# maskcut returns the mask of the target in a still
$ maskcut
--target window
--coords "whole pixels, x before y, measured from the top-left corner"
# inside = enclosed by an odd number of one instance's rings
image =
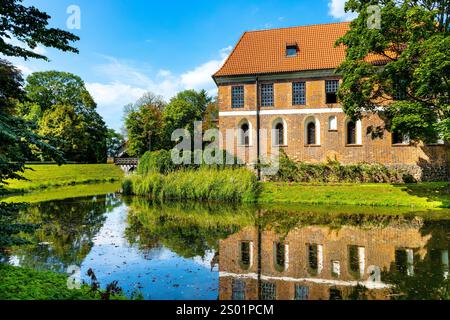
[[[397,131],[393,131],[392,134],[392,144],[400,144],[409,145],[410,141],[408,136],[407,135],[403,135],[401,134]]]
[[[273,98],[274,95],[273,84],[261,84],[260,88],[261,104],[262,107],[270,107],[274,105]]]
[[[260,287],[261,291],[261,300],[275,300],[276,298],[276,285],[272,283],[266,282],[262,282]]]
[[[294,82],[292,85],[292,97],[293,101],[292,104],[295,105],[305,105],[306,103],[306,91],[305,82]]]
[[[293,45],[287,45],[286,48],[286,56],[289,57],[293,57],[297,56],[298,50],[298,46],[295,44],[291,44]]]
[[[233,86],[232,89],[232,108],[243,108],[244,106],[244,86]]]
[[[275,266],[278,271],[284,271],[286,268],[286,246],[284,243],[280,242],[276,242],[274,245],[274,254]]]
[[[235,278],[232,283],[232,300],[245,300],[245,282],[241,280],[236,280]]]
[[[246,241],[242,242],[241,241],[240,250],[240,263],[242,268],[247,269],[251,266],[251,258],[252,260],[251,253],[251,243]]]
[[[248,122],[244,122],[241,126],[240,128],[241,130],[240,135],[240,140],[239,142],[241,146],[249,146],[250,144],[250,128]]]
[[[308,300],[309,296],[309,288],[304,286],[299,285],[295,285],[295,300]]]
[[[307,145],[315,145],[316,143],[316,126],[314,122],[309,122],[307,126]]]
[[[308,264],[309,272],[316,275],[321,273],[321,272],[323,268],[323,245],[310,244],[308,246],[307,244]]]
[[[276,145],[280,145],[280,146],[284,145],[284,127],[282,123],[278,123],[275,128],[276,132]]]
[[[341,290],[340,290],[336,288],[330,288],[329,294],[330,292],[329,299],[332,300],[342,300],[342,294]]]
[[[339,80],[326,80],[325,84],[326,90],[326,103],[328,104],[332,104],[337,103],[337,92],[339,88]]]
[[[329,119],[329,130],[332,131],[337,131],[337,117],[335,116],[330,116]]]
[[[412,249],[399,249],[395,251],[395,261],[396,271],[401,274],[411,276],[414,274],[414,267],[413,263],[414,259],[414,254]]]
[[[350,120],[347,124],[347,144],[349,145],[353,145],[357,143],[357,137],[356,126],[355,122],[351,121]]]
[[[331,262],[332,268],[332,276],[337,278],[338,277],[339,277],[341,273],[340,268],[340,261],[335,260]]]
[[[352,273],[359,278],[363,275],[364,275],[365,269],[365,249],[364,247],[354,246],[349,246],[348,253],[349,251],[349,269],[351,273]]]

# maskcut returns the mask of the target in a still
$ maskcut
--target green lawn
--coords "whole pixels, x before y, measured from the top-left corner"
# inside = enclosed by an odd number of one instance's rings
[[[90,164],[86,165],[64,165],[60,166],[54,165],[33,165],[27,166],[33,170],[26,170],[24,177],[30,181],[16,181],[18,180],[8,181],[9,185],[5,186],[8,193],[18,193],[27,192],[54,187],[68,186],[80,184],[84,184],[100,182],[108,182],[119,181],[123,178],[123,174],[119,167],[111,164]]]
[[[36,203],[48,201],[62,200],[64,199],[85,197],[102,195],[114,193],[120,191],[121,187],[121,182],[116,182],[96,183],[71,186],[64,186],[56,188],[51,188],[28,193],[21,195],[15,195],[5,198],[3,201],[7,203]]]
[[[286,183],[263,183],[258,201],[260,203],[295,203],[329,205],[356,205],[379,206],[409,207],[426,208],[450,208],[450,183],[426,183],[406,185],[372,184],[322,184],[318,185],[314,184]]]

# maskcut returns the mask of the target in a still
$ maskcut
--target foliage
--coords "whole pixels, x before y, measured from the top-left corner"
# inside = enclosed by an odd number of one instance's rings
[[[16,102],[25,96],[22,90],[23,82],[22,76],[18,70],[6,61],[0,59],[0,193],[8,183],[7,180],[24,180],[23,174],[27,157],[31,152],[29,147],[33,147],[55,159],[60,163],[63,161],[61,153],[55,148],[44,141],[45,137],[33,133],[31,124],[23,119],[16,116],[14,110]],[[0,215],[0,246],[14,244],[20,244],[24,242],[18,237],[19,231],[29,232],[32,228],[14,222],[19,210],[17,206],[13,205],[6,205],[2,204]]]
[[[80,77],[64,72],[50,71],[46,72],[35,72],[28,77],[25,89],[31,107],[18,106],[24,118],[34,118],[38,125],[40,134],[51,137],[58,149],[62,150],[67,160],[79,162],[101,163],[106,161],[107,148],[106,144],[107,136],[107,129],[103,120],[97,112],[95,103]],[[46,160],[44,156],[38,155],[41,160]]]
[[[131,183],[132,194],[146,196],[150,197],[157,200],[169,199],[176,200],[188,200],[239,202],[252,202],[256,200],[258,189],[258,185],[256,177],[253,173],[246,169],[225,169],[221,170],[205,168],[201,168],[198,170],[182,170],[171,172],[166,175],[155,173],[150,173],[146,176],[134,175],[125,179],[125,185],[129,188]]]
[[[107,132],[107,136],[106,143],[107,153],[108,157],[113,157],[119,152],[120,148],[124,145],[125,141],[125,139],[122,134],[119,133],[114,130],[109,128]]]
[[[122,300],[127,299],[121,295],[111,295],[111,292],[96,290],[85,284],[79,289],[70,290],[67,286],[67,276],[49,271],[38,271],[26,268],[21,268],[0,264],[0,277],[2,280],[0,283],[0,300],[99,300],[104,298],[106,293],[108,298],[115,300]]]
[[[163,148],[164,144],[163,129],[164,131],[163,117],[162,113],[165,107],[165,103],[162,98],[162,97],[147,93],[133,105],[126,106],[125,115],[125,127],[128,139],[127,143],[129,156],[139,157],[149,150],[158,150]]]
[[[220,150],[217,156],[220,161],[220,164],[206,164],[204,159],[202,158],[200,164],[195,164],[195,154],[193,152],[185,151],[189,159],[191,164],[187,164],[175,165],[172,160],[172,151],[160,150],[159,151],[147,152],[140,158],[137,172],[141,175],[145,175],[149,173],[157,173],[166,174],[174,170],[187,169],[191,169],[193,170],[201,168],[230,169],[242,167],[245,165],[239,163],[237,158],[229,153],[225,150]],[[227,165],[227,159],[232,159],[233,164]]]
[[[378,112],[386,121],[386,129],[408,135],[413,139],[429,142],[436,142],[438,138],[450,139],[450,83],[448,77],[450,73],[450,19],[448,14],[450,7],[449,1],[431,0],[379,0],[375,1],[357,0],[348,0],[345,9],[356,12],[360,15],[351,24],[351,30],[336,43],[347,47],[346,58],[337,71],[343,75],[343,81],[338,94],[346,113],[356,119],[366,112]],[[367,27],[371,12],[367,7],[371,5],[379,5],[381,9],[381,29]],[[382,67],[373,64],[377,59],[386,61]],[[384,108],[380,109],[381,104]]]
[[[159,150],[161,151],[147,152],[140,158],[138,167],[137,172],[141,175],[146,175],[149,173],[157,173],[166,174],[171,171],[175,170],[175,166],[172,161],[171,156],[171,152],[164,150]]]
[[[77,112],[84,112],[90,109],[95,109],[96,105],[92,97],[85,87],[83,80],[78,76],[67,72],[49,71],[44,72],[36,72],[27,77],[27,84],[25,88],[28,99],[40,106],[43,113],[56,105],[63,104],[70,105],[76,108]]]
[[[279,169],[276,175],[269,177],[270,181],[287,182],[312,182],[316,183],[343,182],[376,183],[397,183],[402,181],[402,177],[396,171],[387,169],[386,167],[380,164],[369,164],[363,163],[352,165],[343,165],[336,161],[330,161],[326,163],[316,164],[312,164],[301,162],[296,162],[292,160],[283,152],[280,157]]]
[[[165,149],[171,149],[175,144],[172,140],[172,133],[178,129],[187,129],[192,136],[194,131],[194,121],[204,121],[204,130],[216,127],[215,121],[217,114],[217,104],[207,94],[204,90],[198,92],[194,90],[187,90],[178,93],[175,97],[172,98],[169,104],[165,103],[162,98],[151,93],[147,93],[135,103],[125,106],[125,127],[127,134],[127,139],[128,153],[134,157],[140,157],[147,151],[153,151]]]
[[[148,250],[161,244],[185,258],[191,258],[197,256],[204,257],[208,251],[213,249],[217,251],[219,240],[225,239],[245,227],[253,225],[255,221],[252,208],[240,206],[207,204],[189,202],[183,203],[176,203],[172,202],[163,204],[152,202],[142,198],[133,198],[129,205],[128,226],[125,232],[126,237],[130,244],[138,244],[141,250]]]
[[[50,16],[46,13],[39,10],[35,7],[27,7],[22,5],[22,0],[2,0],[0,8],[0,52],[6,56],[21,57],[25,59],[32,58],[47,60],[47,58],[34,50],[40,44],[46,47],[50,47],[65,51],[78,53],[78,50],[70,45],[71,42],[78,41],[78,37],[64,30],[48,27]],[[14,38],[27,47],[17,45],[10,40]]]

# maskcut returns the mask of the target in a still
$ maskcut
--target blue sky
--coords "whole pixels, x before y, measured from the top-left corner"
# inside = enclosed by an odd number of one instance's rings
[[[177,92],[186,89],[204,89],[213,94],[217,92],[211,76],[221,65],[244,31],[251,30],[323,23],[347,20],[352,18],[342,10],[346,0],[246,1],[177,1],[123,0],[24,0],[24,4],[36,6],[52,16],[51,25],[58,28],[67,29],[67,8],[71,5],[79,6],[81,12],[80,29],[70,30],[82,38],[75,46],[81,51],[78,55],[40,47],[35,50],[46,54],[52,62],[35,61],[7,58],[23,70],[26,75],[35,71],[55,70],[71,72],[82,77],[98,105],[98,110],[110,128],[120,129],[122,125],[122,111],[125,104],[133,102],[148,90],[163,96],[167,100]]]

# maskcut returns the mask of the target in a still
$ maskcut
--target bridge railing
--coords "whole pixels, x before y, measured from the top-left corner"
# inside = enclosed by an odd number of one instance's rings
[[[129,165],[133,166],[137,166],[139,162],[139,159],[137,158],[114,158],[114,164],[120,166]]]

